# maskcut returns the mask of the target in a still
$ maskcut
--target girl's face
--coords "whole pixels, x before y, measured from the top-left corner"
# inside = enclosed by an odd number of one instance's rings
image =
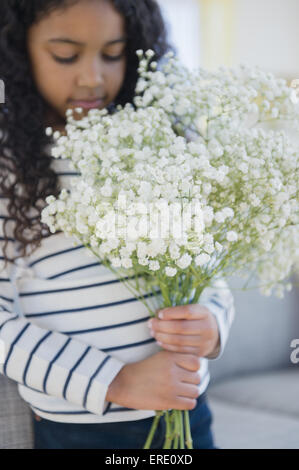
[[[102,109],[115,100],[122,86],[126,71],[126,62],[125,49],[126,45],[125,20],[117,11],[110,2],[103,0],[82,0],[77,3],[64,9],[58,9],[53,11],[44,18],[29,28],[27,44],[33,75],[38,90],[49,105],[49,120],[48,125],[58,128],[64,127],[66,109],[82,107],[85,115],[92,108]]]

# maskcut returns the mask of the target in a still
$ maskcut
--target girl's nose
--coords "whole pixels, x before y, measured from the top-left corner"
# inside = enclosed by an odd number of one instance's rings
[[[83,62],[78,77],[78,86],[82,87],[95,88],[103,84],[103,72],[99,57],[96,59]]]

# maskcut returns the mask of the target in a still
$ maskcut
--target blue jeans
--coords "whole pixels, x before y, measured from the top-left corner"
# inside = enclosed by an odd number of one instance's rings
[[[144,445],[152,424],[153,418],[148,418],[139,420],[110,423],[82,424],[78,423],[63,423],[51,421],[42,418],[38,420],[32,412],[33,425],[34,427],[34,449],[138,449],[142,449]],[[215,449],[211,428],[212,420],[212,416],[205,393],[198,398],[196,407],[189,412],[192,437],[194,449]],[[165,434],[165,421],[163,416],[160,421],[150,448],[155,449],[163,449]]]

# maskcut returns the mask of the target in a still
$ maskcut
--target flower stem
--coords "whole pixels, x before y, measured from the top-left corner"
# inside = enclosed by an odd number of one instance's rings
[[[171,447],[171,443],[172,439],[171,434],[171,425],[170,420],[169,411],[166,411],[165,416],[166,430],[166,434],[165,441],[163,447],[163,449],[170,449]]]
[[[196,288],[194,296],[192,302],[193,303],[195,304],[198,303],[198,302],[203,290],[204,290],[206,286],[205,285],[201,285]]]
[[[149,449],[151,445],[152,441],[158,425],[158,423],[163,412],[159,411],[156,411],[156,415],[153,421],[150,431],[143,449]]]
[[[188,449],[193,449],[193,444],[191,434],[190,423],[189,416],[189,412],[188,410],[184,410],[185,425],[186,437],[186,445]]]
[[[184,441],[184,430],[183,419],[183,415],[182,411],[177,412],[179,413],[180,427],[180,448],[183,449],[185,448]]]
[[[180,432],[180,427],[179,414],[178,416],[179,411],[178,410],[174,410],[175,418],[175,430],[174,443],[173,447],[174,449],[178,449],[178,445]]]

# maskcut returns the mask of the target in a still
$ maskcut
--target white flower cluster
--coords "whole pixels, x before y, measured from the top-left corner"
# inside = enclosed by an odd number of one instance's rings
[[[276,78],[273,74],[265,72],[258,67],[252,68],[241,65],[234,68],[221,67],[216,71],[212,72],[202,69],[191,71],[184,66],[172,52],[167,54],[160,69],[155,62],[150,62],[153,52],[149,51],[145,54],[141,50],[137,52],[140,58],[139,72],[140,76],[136,90],[139,95],[135,98],[135,102],[138,107],[154,106],[164,109],[169,116],[176,130],[181,134],[192,131],[194,133],[205,138],[210,137],[218,133],[218,129],[230,126],[235,128],[277,120],[288,120],[291,125],[298,127],[298,104],[295,98],[295,90],[287,85],[286,80]]]
[[[50,226],[51,231],[62,230],[70,236],[76,235],[86,243],[90,244],[99,257],[107,259],[115,267],[131,268],[138,264],[148,271],[164,270],[166,276],[174,276],[178,270],[184,270],[192,263],[193,259],[212,250],[213,238],[205,239],[204,211],[201,205],[201,194],[195,171],[200,160],[200,156],[191,152],[192,145],[174,133],[165,111],[150,107],[137,110],[128,105],[111,116],[105,111],[93,110],[80,121],[74,120],[70,112],[68,118],[68,136],[60,136],[52,153],[56,157],[70,158],[75,169],[80,171],[80,177],[73,180],[70,194],[64,189],[57,200],[52,196],[47,198],[48,206],[42,211],[42,221]]]
[[[94,253],[114,267],[172,278],[185,272],[207,281],[218,275],[223,276],[250,269],[258,272],[263,292],[268,294],[276,286],[278,295],[282,295],[281,282],[291,274],[293,257],[299,246],[299,151],[282,131],[265,130],[258,127],[261,122],[268,119],[298,119],[299,112],[292,99],[291,91],[284,82],[259,71],[242,68],[209,73],[203,70],[195,73],[183,68],[174,58],[170,58],[162,70],[157,70],[155,63],[148,65],[152,54],[150,50],[145,56],[140,54],[140,77],[137,87],[136,108],[129,104],[112,114],[105,110],[92,110],[80,120],[75,120],[71,109],[67,114],[67,136],[58,136],[52,156],[70,159],[73,166],[81,175],[74,180],[71,191],[63,190],[58,198],[51,196],[47,198],[48,206],[43,210],[42,219],[52,231],[61,230],[91,247]],[[255,125],[248,125],[249,114],[255,114]],[[192,130],[192,138],[186,133]]]
[[[283,287],[279,284],[290,276],[299,244],[299,151],[288,138],[284,132],[265,131],[261,129],[244,129],[236,133],[227,130],[218,133],[217,146],[222,146],[222,157],[212,156],[209,161],[214,167],[223,168],[226,177],[214,184],[214,192],[208,196],[207,203],[214,208],[222,207],[225,203],[234,210],[235,216],[230,219],[227,235],[227,239],[231,240],[238,236],[238,251],[231,255],[231,266],[238,270],[257,271],[260,279],[262,293],[271,293],[275,285],[277,295],[282,296]],[[221,239],[214,235],[217,240],[222,243]]]

